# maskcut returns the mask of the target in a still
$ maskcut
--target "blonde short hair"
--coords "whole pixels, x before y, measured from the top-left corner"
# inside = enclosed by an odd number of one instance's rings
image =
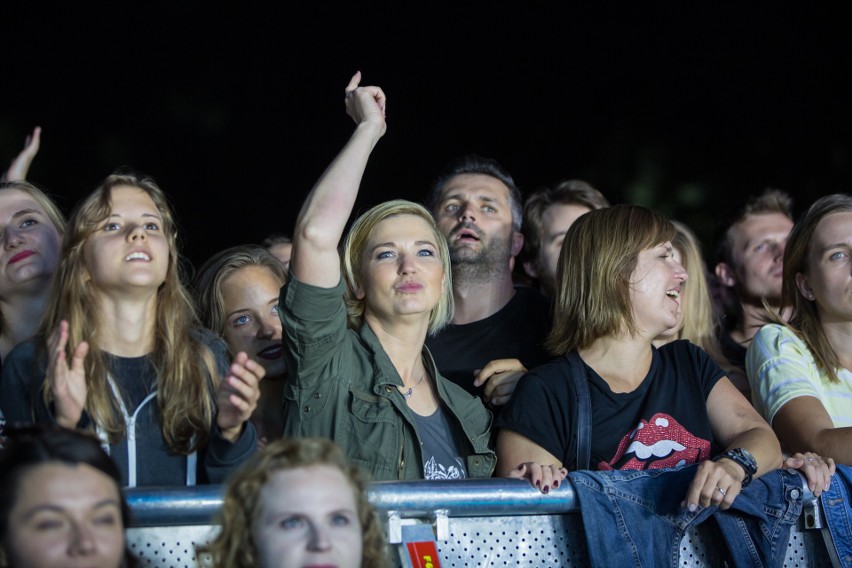
[[[354,329],[358,329],[364,324],[365,300],[356,296],[355,292],[361,281],[366,245],[372,233],[380,222],[392,217],[402,215],[412,215],[423,219],[429,227],[435,240],[443,267],[443,293],[437,304],[430,314],[429,333],[435,334],[452,320],[454,308],[452,277],[448,246],[444,236],[437,227],[434,219],[427,209],[421,205],[407,200],[391,200],[375,206],[362,215],[355,221],[346,237],[343,247],[343,272],[347,287],[345,297],[348,312],[349,326]]]

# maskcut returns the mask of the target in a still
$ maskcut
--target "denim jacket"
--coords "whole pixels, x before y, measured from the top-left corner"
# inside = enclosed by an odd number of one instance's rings
[[[309,436],[330,438],[340,446],[350,461],[371,473],[373,480],[423,479],[424,467],[420,441],[412,414],[398,388],[403,386],[402,380],[372,329],[365,323],[358,332],[347,328],[346,309],[343,301],[344,285],[326,289],[301,283],[292,275],[280,294],[281,315],[291,372],[284,391],[285,418],[284,436]],[[440,375],[428,350],[424,347],[423,362],[435,381],[437,395],[452,422],[463,432],[464,440],[458,440],[464,450],[468,477],[490,477],[496,463],[496,457],[490,446],[491,415],[482,402]]]
[[[591,564],[595,567],[647,566],[678,566],[680,542],[688,527],[714,516],[727,545],[730,558],[734,566],[751,567],[760,566],[779,567],[783,565],[791,528],[801,514],[804,489],[803,480],[798,473],[785,470],[774,470],[756,479],[738,495],[730,509],[724,511],[715,507],[699,508],[692,513],[680,506],[699,465],[695,464],[675,469],[594,471],[574,471],[569,474],[579,501]]]
[[[829,489],[821,494],[820,498],[824,514],[825,523],[831,536],[834,553],[841,566],[852,566],[852,503],[849,498],[852,494],[852,467],[838,464],[836,472],[831,481]]]

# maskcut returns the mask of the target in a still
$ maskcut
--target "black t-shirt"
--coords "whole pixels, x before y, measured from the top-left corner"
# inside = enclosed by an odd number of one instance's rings
[[[473,387],[474,371],[482,368],[493,359],[518,358],[528,370],[551,359],[543,344],[552,324],[549,302],[541,293],[529,287],[517,286],[513,297],[501,310],[483,320],[461,325],[449,325],[436,336],[427,337],[426,343],[441,374],[471,393],[481,397],[484,387]]]
[[[705,402],[716,383],[725,373],[703,350],[687,341],[679,340],[653,350],[652,364],[646,377],[637,389],[628,393],[614,393],[603,379],[590,367],[584,364],[591,396],[592,418],[590,468],[597,470],[622,469],[654,469],[701,462],[715,454],[716,450]],[[571,368],[564,356],[530,371],[520,382],[512,398],[496,421],[495,428],[507,428],[530,439],[557,458],[569,469],[576,469],[576,439],[571,427],[571,414],[574,410],[567,375]]]

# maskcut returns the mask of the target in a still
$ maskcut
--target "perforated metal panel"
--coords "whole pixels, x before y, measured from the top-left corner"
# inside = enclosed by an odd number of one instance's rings
[[[582,524],[578,514],[535,516],[449,518],[450,535],[446,541],[437,542],[442,564],[445,568],[502,567],[508,566],[529,567],[585,567],[589,565]],[[215,535],[216,526],[178,526],[169,527],[133,528],[128,531],[128,538],[131,548],[144,566],[177,568],[184,567],[195,567],[195,545],[206,542]],[[680,567],[713,567],[723,565],[725,544],[711,522],[698,527],[690,529],[680,543]],[[819,530],[802,531],[797,526],[792,532],[788,545],[784,566],[788,568],[827,567],[831,565]]]

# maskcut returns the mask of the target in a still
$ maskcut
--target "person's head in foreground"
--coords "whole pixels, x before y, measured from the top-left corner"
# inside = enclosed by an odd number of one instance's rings
[[[311,566],[360,567],[383,567],[387,563],[381,529],[365,494],[366,478],[360,470],[348,463],[339,448],[330,440],[315,438],[292,438],[275,441],[259,452],[235,474],[228,485],[222,510],[222,531],[215,541],[202,549],[200,557],[207,565],[234,568],[285,568]]]
[[[29,427],[10,431],[8,443],[0,453],[0,566],[17,568],[80,567],[112,568],[133,566],[137,564],[126,550],[124,531],[128,521],[129,511],[120,489],[121,477],[116,466],[94,437],[75,431],[57,428]]]

